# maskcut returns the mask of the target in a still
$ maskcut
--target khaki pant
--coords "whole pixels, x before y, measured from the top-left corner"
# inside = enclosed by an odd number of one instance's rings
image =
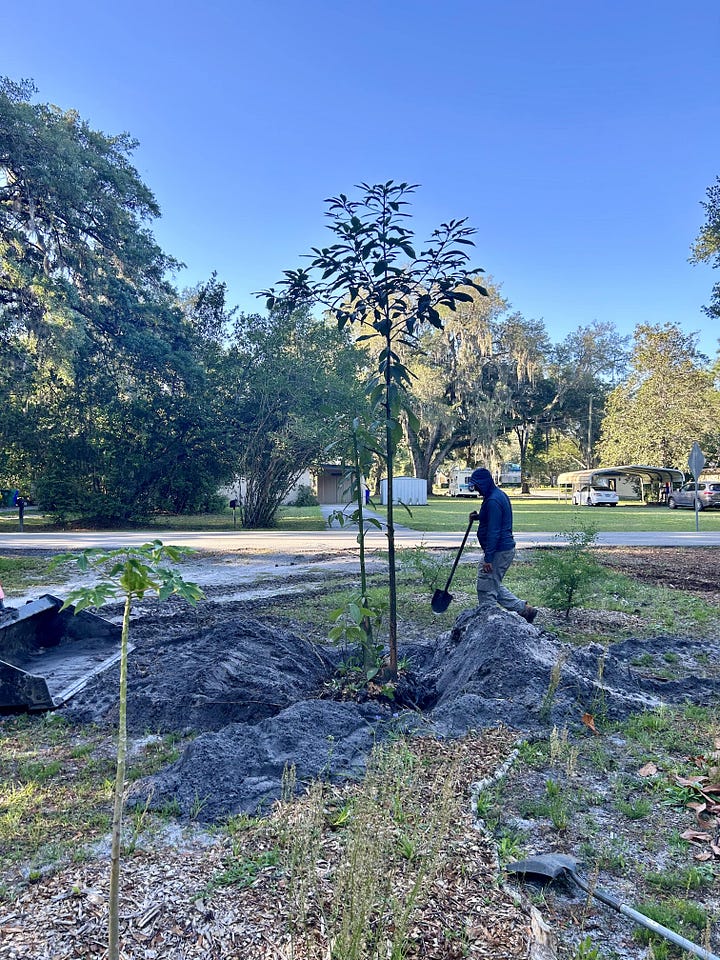
[[[483,607],[489,607],[496,603],[504,608],[518,613],[525,609],[526,603],[517,597],[501,583],[514,559],[515,549],[509,550],[495,553],[492,563],[492,572],[486,573],[483,569],[484,560],[481,559],[478,567],[477,582],[478,606]]]

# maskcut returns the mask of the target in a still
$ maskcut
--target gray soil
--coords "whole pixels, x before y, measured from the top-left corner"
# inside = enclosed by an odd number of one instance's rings
[[[450,632],[401,645],[411,666],[401,677],[393,702],[380,697],[363,703],[336,702],[332,678],[340,655],[335,647],[314,643],[284,627],[272,626],[256,613],[259,598],[251,588],[244,600],[228,600],[226,588],[216,586],[216,594],[193,611],[180,601],[143,603],[133,622],[134,649],[129,664],[128,730],[131,736],[173,732],[190,738],[176,764],[134,787],[134,801],[162,809],[172,803],[185,816],[211,822],[239,813],[253,813],[280,795],[284,767],[295,763],[298,788],[319,775],[338,779],[358,774],[371,744],[400,727],[451,737],[502,723],[522,734],[546,733],[554,726],[577,725],[583,714],[603,710],[608,719],[621,719],[634,712],[665,704],[709,704],[720,697],[720,677],[707,665],[719,662],[720,641],[664,637],[577,648],[499,608],[489,615],[473,610],[463,611]],[[113,724],[117,721],[116,678],[111,672],[93,680],[63,711],[71,721]],[[633,663],[671,648],[677,656],[673,679],[663,679]],[[338,575],[336,564],[324,576]]]

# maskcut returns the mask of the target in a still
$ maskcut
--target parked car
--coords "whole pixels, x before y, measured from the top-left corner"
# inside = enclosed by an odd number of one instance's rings
[[[572,501],[573,505],[596,506],[616,506],[619,501],[619,495],[608,487],[592,485],[585,485],[573,494]]]
[[[715,481],[711,482],[702,481],[698,483],[691,481],[683,485],[680,489],[672,491],[668,494],[668,507],[672,509],[679,507],[686,507],[694,509],[696,500],[698,504],[698,509],[704,509],[710,507],[720,507],[720,482]]]

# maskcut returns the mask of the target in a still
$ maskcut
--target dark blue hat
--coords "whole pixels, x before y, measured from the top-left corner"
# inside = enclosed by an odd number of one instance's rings
[[[485,496],[495,485],[491,472],[485,468],[479,468],[474,470],[468,483],[468,488],[471,490],[475,489]]]

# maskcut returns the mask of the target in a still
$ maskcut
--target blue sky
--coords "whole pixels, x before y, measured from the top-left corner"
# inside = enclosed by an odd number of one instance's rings
[[[543,318],[554,341],[592,320],[611,321],[627,334],[639,323],[678,322],[686,332],[699,330],[701,348],[714,355],[720,335],[701,311],[720,275],[708,265],[689,265],[689,248],[704,219],[701,201],[720,171],[720,4],[715,0],[679,4],[665,0],[463,0],[262,2],[135,0],[109,5],[85,0],[39,1],[16,7],[0,38],[0,74],[35,79],[41,100],[76,109],[91,125],[108,133],[128,132],[141,141],[133,160],[164,213],[152,228],[163,249],[188,264],[176,281],[182,286],[205,280],[214,269],[228,284],[231,301],[246,310],[263,309],[251,292],[272,284],[312,246],[328,242],[323,200],[362,181],[405,180],[420,183],[412,211],[421,238],[448,217],[467,217],[477,229],[476,262],[499,282],[512,307],[530,318]]]

